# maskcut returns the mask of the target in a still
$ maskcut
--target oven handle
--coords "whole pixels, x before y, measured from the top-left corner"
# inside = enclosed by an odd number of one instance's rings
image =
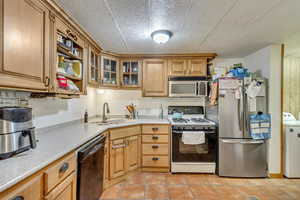
[[[176,131],[172,130],[172,133],[178,134],[182,134],[184,132],[188,132],[188,130],[182,131]],[[213,134],[217,132],[214,131],[198,131],[200,132],[204,132],[206,134]],[[193,132],[196,132],[192,130],[190,130]]]

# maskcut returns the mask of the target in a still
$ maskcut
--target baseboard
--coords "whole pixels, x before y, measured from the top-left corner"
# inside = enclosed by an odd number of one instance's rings
[[[283,178],[283,174],[281,173],[270,173],[269,176],[269,178]]]

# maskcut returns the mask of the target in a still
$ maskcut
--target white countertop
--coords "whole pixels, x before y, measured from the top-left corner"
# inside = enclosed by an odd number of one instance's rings
[[[136,120],[128,120],[119,124],[105,125],[98,125],[95,123],[91,123],[85,124],[80,122],[76,122],[46,129],[37,130],[37,138],[39,141],[36,149],[28,151],[11,158],[4,160],[0,160],[0,192],[1,192],[26,178],[68,153],[74,150],[98,135],[110,128],[116,128],[130,125],[149,124],[169,124],[168,119],[138,119]],[[98,120],[96,119],[92,121]]]

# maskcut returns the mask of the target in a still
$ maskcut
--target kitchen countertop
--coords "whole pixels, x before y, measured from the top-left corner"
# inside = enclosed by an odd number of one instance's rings
[[[27,151],[16,156],[5,160],[0,160],[0,192],[1,192],[28,177],[58,159],[69,153],[100,134],[109,129],[112,128],[122,127],[130,125],[151,124],[169,124],[168,119],[145,119],[127,120],[121,123],[106,125],[98,125],[92,121],[101,121],[97,118],[86,124],[79,121],[60,125],[54,127],[41,129],[36,131],[38,141],[36,149]]]

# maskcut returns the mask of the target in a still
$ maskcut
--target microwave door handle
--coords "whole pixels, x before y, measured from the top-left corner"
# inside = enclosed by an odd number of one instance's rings
[[[197,81],[195,87],[196,85],[196,96],[200,95],[199,94],[199,83]]]

